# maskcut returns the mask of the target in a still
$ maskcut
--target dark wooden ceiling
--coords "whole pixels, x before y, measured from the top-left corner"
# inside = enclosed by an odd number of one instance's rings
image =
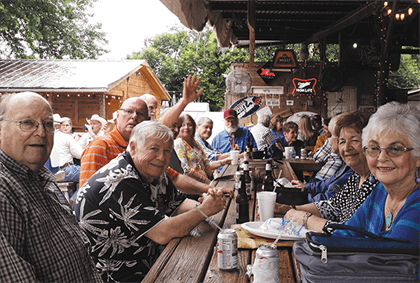
[[[266,45],[272,42],[276,44],[305,43],[314,43],[325,37],[327,43],[339,43],[339,34],[342,40],[356,40],[368,42],[373,38],[379,38],[383,27],[388,25],[389,17],[383,1],[335,1],[329,0],[307,1],[288,1],[264,0],[255,2],[255,35],[256,45]],[[248,1],[224,0],[207,0],[211,10],[220,12],[237,37],[239,46],[245,46],[249,44],[248,13]],[[395,12],[406,12],[405,20],[394,20],[391,39],[399,45],[419,47],[419,3],[415,1],[397,1]],[[410,6],[413,10],[412,16],[407,16],[407,10]],[[393,5],[395,1],[390,1],[388,7]]]

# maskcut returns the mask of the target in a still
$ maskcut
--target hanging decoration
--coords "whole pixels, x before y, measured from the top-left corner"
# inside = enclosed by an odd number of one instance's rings
[[[233,103],[230,107],[230,109],[234,109],[237,113],[239,119],[247,117],[257,112],[261,106],[264,100],[265,99],[261,96],[251,96],[243,98],[242,98]]]

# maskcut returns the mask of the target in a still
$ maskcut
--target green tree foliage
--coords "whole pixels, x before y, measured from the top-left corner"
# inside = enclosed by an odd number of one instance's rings
[[[88,20],[91,15],[87,15],[87,9],[91,7],[95,0],[0,0],[0,47],[0,58],[6,59],[15,58],[38,58],[42,59],[59,58],[81,59],[85,58],[94,59],[108,51],[101,47],[108,42],[101,31],[101,24],[91,25]]]
[[[389,81],[391,85],[397,88],[408,89],[416,89],[420,87],[420,55],[416,54],[402,54],[400,58],[400,66],[397,72],[390,72],[390,76]]]
[[[171,95],[175,93],[179,99],[182,92],[183,79],[190,74],[196,74],[201,77],[200,87],[205,90],[200,99],[203,102],[209,102],[212,111],[217,111],[221,109],[224,104],[224,95],[226,87],[225,81],[225,77],[231,70],[230,65],[234,62],[249,62],[249,52],[247,48],[238,48],[222,50],[218,48],[215,34],[211,29],[207,28],[202,32],[198,33],[194,31],[180,31],[175,27],[171,31],[176,33],[170,33],[159,35],[152,39],[147,39],[145,43],[145,48],[139,52],[134,53],[126,58],[131,59],[143,59],[147,60],[149,64],[168,91]],[[255,62],[267,62],[271,61],[276,47],[258,47],[255,53]]]
[[[224,95],[226,87],[225,78],[231,70],[231,63],[236,62],[249,62],[249,52],[248,48],[238,48],[221,50],[217,45],[216,37],[214,33],[211,29],[207,28],[202,32],[198,33],[194,31],[184,31],[175,26],[171,28],[170,33],[162,34],[150,39],[145,40],[145,46],[140,52],[136,52],[126,57],[129,59],[146,59],[150,65],[170,94],[176,94],[178,99],[182,92],[182,86],[184,78],[190,74],[198,74],[201,78],[200,87],[205,89],[203,95],[199,98],[203,102],[209,102],[212,111],[218,111],[224,106]],[[277,46],[263,46],[255,48],[255,62],[271,62],[277,49],[293,49],[296,54],[300,54],[300,44],[294,44],[281,47]],[[310,45],[310,60],[319,60],[319,53],[316,46]],[[330,60],[334,62],[334,51],[332,54]],[[335,50],[337,48],[332,46],[331,50]]]

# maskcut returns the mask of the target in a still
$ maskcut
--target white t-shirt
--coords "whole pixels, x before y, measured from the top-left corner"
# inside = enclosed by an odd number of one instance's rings
[[[88,146],[91,141],[93,141],[93,137],[91,136],[89,132],[86,133],[85,132],[79,140],[78,143],[83,146]],[[97,135],[97,137],[103,136],[104,134],[103,130],[100,130]]]
[[[70,134],[67,134],[57,130],[54,134],[54,145],[52,150],[52,154],[59,154],[59,159],[55,156],[51,156],[51,166],[53,167],[62,166],[68,162],[72,163],[74,158],[80,159],[83,152],[83,149],[80,144],[77,143]],[[59,163],[56,162],[59,160]]]

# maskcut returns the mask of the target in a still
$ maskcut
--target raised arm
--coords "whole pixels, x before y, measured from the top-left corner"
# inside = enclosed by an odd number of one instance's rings
[[[183,90],[183,95],[179,102],[175,106],[171,107],[168,111],[164,113],[160,119],[161,123],[171,128],[187,105],[199,97],[203,91],[203,89],[196,91],[201,79],[194,74],[192,78],[190,74],[184,81]]]

